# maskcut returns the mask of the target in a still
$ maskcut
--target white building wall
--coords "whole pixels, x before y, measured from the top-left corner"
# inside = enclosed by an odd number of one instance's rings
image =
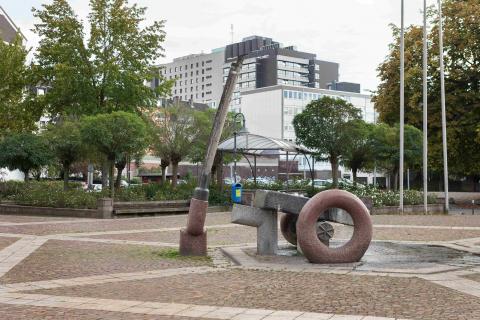
[[[351,103],[361,111],[362,118],[367,122],[371,123],[375,123],[377,118],[370,96],[356,93],[301,87],[285,86],[278,85],[272,87],[259,89],[241,94],[241,104],[232,107],[232,111],[237,112],[241,112],[245,115],[246,121],[246,125],[250,133],[262,135],[270,137],[294,141],[296,140],[293,124],[293,119],[297,113],[301,113],[310,102],[325,96],[342,98]],[[315,169],[316,171],[331,170],[330,162],[315,162]],[[309,167],[307,162],[303,157],[299,157],[299,171],[308,171]],[[370,174],[359,172],[357,177],[367,177],[371,183],[373,177]],[[351,175],[350,171],[340,166],[341,175]]]
[[[246,121],[246,126],[250,133],[261,135],[274,138],[282,138],[282,114],[281,110],[282,106],[282,98],[280,90],[271,90],[243,96],[241,107],[235,106],[231,110],[235,112],[240,112],[244,114]]]

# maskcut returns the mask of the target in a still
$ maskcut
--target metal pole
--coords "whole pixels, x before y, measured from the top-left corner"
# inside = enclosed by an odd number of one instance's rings
[[[428,211],[428,204],[427,200],[428,196],[428,127],[427,123],[428,109],[428,84],[427,80],[428,74],[428,50],[427,39],[428,35],[427,30],[427,2],[428,1],[424,0],[423,19],[424,19],[423,32],[423,189],[424,211],[426,214]]]
[[[404,0],[401,0],[401,27],[400,50],[400,153],[399,176],[400,198],[400,210],[402,213],[404,208],[403,203],[403,196],[404,192],[403,188],[404,170],[404,75],[405,71],[404,69],[405,65],[404,60],[405,60],[404,51],[405,44],[404,43]]]
[[[235,130],[234,135],[234,171],[234,184],[238,183],[237,182],[237,157],[237,133]]]
[[[408,167],[407,170],[407,190],[410,190],[410,171]]]
[[[289,188],[289,168],[288,164],[289,158],[289,153],[287,150],[286,155],[286,190],[290,189]]]
[[[446,120],[446,112],[445,89],[444,60],[443,41],[443,26],[442,5],[442,1],[438,0],[439,12],[439,48],[440,52],[439,56],[440,60],[440,71],[441,93],[441,102],[442,124],[442,139],[443,149],[444,171],[444,182],[445,204],[445,209],[448,213],[449,209],[448,182],[448,164],[447,143]]]

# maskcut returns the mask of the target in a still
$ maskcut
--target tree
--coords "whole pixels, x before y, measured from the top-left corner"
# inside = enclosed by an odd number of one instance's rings
[[[172,186],[177,186],[178,164],[184,159],[190,159],[196,155],[198,150],[197,145],[201,143],[204,136],[204,131],[208,126],[208,122],[203,112],[184,106],[167,106],[154,111],[151,115],[155,125],[155,135],[153,151],[172,166]]]
[[[137,115],[125,112],[119,111],[108,114],[101,114],[94,116],[87,116],[82,119],[80,131],[84,142],[104,155],[108,161],[109,165],[109,182],[111,197],[114,198],[114,169],[115,163],[129,154],[136,154],[145,150],[148,146],[147,131],[145,122]],[[117,173],[121,176],[121,171]]]
[[[12,134],[0,141],[0,167],[6,167],[10,170],[15,170],[17,169],[23,172],[25,177],[25,181],[29,181],[29,173],[33,170],[38,170],[42,167],[48,165],[51,161],[52,157],[49,148],[43,137],[30,133],[20,133],[16,134]]]
[[[85,153],[84,145],[78,124],[70,121],[61,121],[58,123],[50,126],[45,133],[45,138],[46,138],[54,156],[58,160],[62,167],[64,184],[64,190],[68,190],[68,183],[71,166],[76,162],[82,159]]]
[[[393,186],[396,190],[398,183],[400,153],[399,142],[399,134],[400,130],[398,124],[392,127],[386,124],[379,124],[374,127],[372,134],[372,140],[376,163],[378,167],[386,171],[394,180]],[[420,166],[422,158],[422,132],[418,129],[410,125],[406,125],[404,129],[405,138],[404,147],[404,162],[406,168],[417,168]]]
[[[356,109],[353,105],[341,99],[328,97],[324,97],[308,104],[303,112],[296,115],[293,121],[296,136],[298,142],[316,151],[321,158],[329,160],[331,162],[333,186],[337,187],[338,183],[338,169],[339,163],[346,152],[346,146],[349,142],[349,136],[346,131],[347,123],[351,120],[360,119],[360,110]]]
[[[370,167],[371,167],[373,160],[374,154],[372,137],[372,133],[374,129],[374,125],[365,123],[363,120],[353,120],[348,122],[345,128],[346,133],[349,137],[349,143],[345,147],[346,149],[342,161],[344,165],[352,170],[354,186],[356,185],[357,179],[357,171]]]
[[[164,21],[157,21],[150,25],[143,27],[146,9],[135,5],[129,5],[127,0],[90,0],[90,12],[88,16],[90,35],[86,36],[82,23],[66,0],[55,0],[50,4],[44,4],[41,9],[33,9],[33,15],[41,21],[35,25],[34,31],[40,38],[39,46],[35,56],[34,74],[37,82],[48,85],[49,89],[45,96],[39,97],[39,101],[50,114],[72,115],[77,116],[116,111],[132,111],[140,113],[143,108],[154,106],[158,96],[168,92],[172,81],[165,81],[158,73],[155,75],[152,66],[163,54],[162,44],[165,38]],[[162,79],[161,85],[154,90],[143,84],[154,77]]]
[[[447,114],[448,158],[449,170],[452,175],[467,176],[477,181],[480,177],[480,143],[475,140],[477,125],[480,121],[480,41],[480,22],[478,18],[480,11],[480,3],[475,0],[447,0],[443,2],[444,26],[445,78]],[[440,173],[443,169],[440,93],[438,30],[438,18],[435,11],[430,10],[431,30],[429,34],[429,57],[428,106],[429,166],[433,172]],[[421,102],[422,98],[421,72],[422,64],[422,32],[420,26],[411,26],[406,33],[406,101],[405,116],[406,122],[420,129],[422,128]],[[376,109],[380,112],[380,119],[391,125],[399,122],[399,35],[398,28],[394,28],[394,39],[390,47],[390,53],[378,69],[381,82],[374,100]]]
[[[0,40],[0,115],[0,137],[8,135],[10,133],[32,131],[35,127],[35,122],[40,118],[41,112],[29,103],[27,87],[29,79],[29,69],[25,63],[28,52],[22,45],[21,37],[18,35],[12,43],[6,43]]]

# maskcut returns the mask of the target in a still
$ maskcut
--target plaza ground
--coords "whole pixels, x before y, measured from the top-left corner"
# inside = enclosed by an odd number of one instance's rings
[[[374,243],[361,264],[334,266],[317,266],[309,264],[300,256],[263,258],[255,255],[256,229],[230,224],[230,213],[212,213],[207,216],[209,259],[183,258],[177,255],[179,231],[186,223],[186,215],[108,220],[12,216],[0,216],[0,319],[262,319],[273,320],[342,319],[346,320],[417,319],[480,319],[480,216],[374,216]],[[351,229],[337,225],[335,242],[348,237]],[[403,261],[394,250],[403,250]]]

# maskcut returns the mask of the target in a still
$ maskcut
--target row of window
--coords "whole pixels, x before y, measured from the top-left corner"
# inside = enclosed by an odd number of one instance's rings
[[[176,91],[173,96],[182,99],[183,97],[184,101],[192,100],[194,99],[194,95],[193,94],[187,95],[181,96],[183,95],[178,95],[177,96]],[[213,93],[210,91],[208,91],[204,93],[202,92],[201,94],[197,93],[195,94],[195,98],[198,99],[201,97],[201,98],[205,98],[206,95],[210,95]],[[181,91],[180,93],[182,93]]]
[[[178,89],[178,93],[180,93],[180,94],[184,92],[186,93],[188,92],[188,88],[187,86],[184,90],[183,88]],[[202,91],[207,87],[207,88],[213,86],[211,85],[213,84],[209,83],[205,85],[200,86]],[[194,92],[194,86],[190,87],[190,92]],[[195,91],[197,91],[199,90],[199,86],[195,86]],[[174,94],[177,94],[177,89],[174,89]]]
[[[168,68],[168,73],[172,74],[171,73],[180,71],[185,70],[185,71],[188,70],[188,64],[185,64],[185,66],[181,66],[173,67]],[[201,64],[202,67],[206,65],[204,64],[209,64],[213,61],[212,60],[208,60],[206,61],[202,61]],[[163,74],[166,75],[167,73],[167,68],[163,69]],[[198,68],[200,66],[200,62],[196,62],[195,66]],[[194,64],[192,62],[190,65],[190,69],[192,69],[194,68]],[[208,67],[207,70],[208,72]]]
[[[188,80],[181,81],[183,80],[181,80],[175,81],[174,87],[190,84],[193,84],[194,82],[191,78],[189,83]],[[211,77],[212,76],[208,77],[202,77],[201,80],[202,83],[205,82],[205,79],[210,79]],[[195,79],[195,83],[199,83],[199,78],[197,78]]]
[[[316,100],[322,97],[323,96],[322,94],[303,92],[287,90],[284,90],[283,95],[285,99],[307,100]]]
[[[304,69],[308,69],[308,65],[287,61],[278,60],[277,64],[278,66],[278,68],[284,68],[286,67],[291,68]]]
[[[254,70],[256,69],[256,62],[252,63],[243,64],[241,68],[241,71],[245,71]],[[223,70],[224,75],[228,75],[230,68],[231,67],[225,67]]]
[[[299,78],[305,81],[308,81],[308,74],[296,72],[284,70],[278,70],[277,73],[278,77],[298,78]]]
[[[309,83],[308,82],[304,82],[292,80],[284,79],[279,78],[278,80],[278,84],[288,85],[293,86],[301,86],[308,87]]]

